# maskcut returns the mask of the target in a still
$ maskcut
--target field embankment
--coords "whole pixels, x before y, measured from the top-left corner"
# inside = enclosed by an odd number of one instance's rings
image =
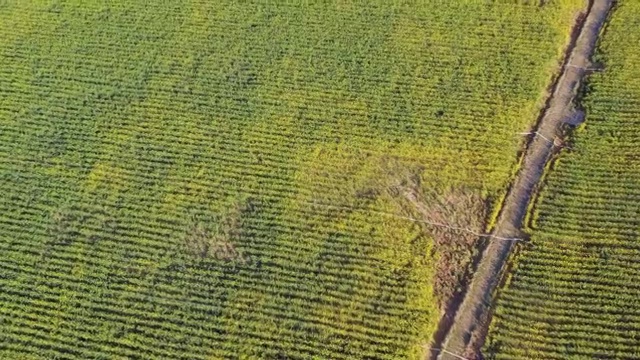
[[[558,140],[560,125],[568,119],[574,117],[576,110],[573,101],[588,70],[592,66],[590,59],[609,10],[612,4],[611,0],[596,0],[591,3],[575,40],[570,46],[568,59],[563,66],[561,74],[538,126],[533,132],[532,139],[528,145],[521,167],[509,191],[493,234],[502,238],[523,238],[523,223],[529,204],[542,176],[548,160],[561,143]],[[442,347],[448,352],[440,352],[439,359],[454,359],[457,354],[463,356],[475,356],[483,344],[486,328],[489,324],[494,292],[500,281],[505,264],[515,242],[493,239],[485,250],[479,265]]]
[[[640,266],[640,151],[638,147],[640,123],[638,113],[640,106],[640,60],[637,45],[640,40],[640,2],[620,1],[615,6],[599,44],[596,59],[605,69],[591,75],[581,103],[586,109],[586,122],[571,133],[571,150],[561,152],[555,161],[538,200],[530,222],[533,234],[530,243],[522,249],[515,262],[516,267],[499,295],[484,352],[488,359],[636,359],[640,357]]]

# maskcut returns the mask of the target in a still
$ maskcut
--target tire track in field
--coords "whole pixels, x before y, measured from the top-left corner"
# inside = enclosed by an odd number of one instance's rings
[[[582,111],[575,108],[574,103],[582,81],[594,65],[590,60],[600,32],[614,0],[590,0],[585,14],[578,19],[571,42],[568,47],[561,71],[537,125],[530,135],[531,139],[526,148],[521,166],[509,190],[493,233],[497,237],[506,238],[521,237],[521,230],[530,202],[542,179],[545,167],[552,154],[562,143],[558,142],[560,129],[562,122],[575,122],[576,118],[583,117]],[[499,285],[508,256],[514,245],[513,241],[503,241],[489,240],[489,244],[485,248],[471,282],[449,329],[439,329],[447,334],[442,344],[435,344],[431,354],[426,355],[442,360],[464,359],[479,355],[491,318],[491,306],[495,291]]]

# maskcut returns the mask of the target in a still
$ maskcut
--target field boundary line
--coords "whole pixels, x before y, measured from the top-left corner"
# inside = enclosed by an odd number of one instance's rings
[[[555,141],[560,136],[560,129],[575,109],[574,101],[579,95],[579,89],[585,76],[589,74],[592,64],[590,60],[596,46],[597,40],[609,12],[613,4],[613,0],[590,0],[585,12],[577,19],[567,51],[558,75],[536,125],[527,135],[533,135],[526,145],[523,155],[521,165],[509,188],[492,234],[497,237],[520,237],[529,205],[539,189],[547,164],[555,152],[566,146],[557,146]],[[504,273],[505,266],[515,242],[499,241],[489,243],[484,250],[472,279],[465,292],[463,300],[455,315],[450,327],[443,330],[447,333],[441,344],[433,344],[433,348],[446,349],[449,351],[438,353],[435,358],[439,360],[459,359],[458,355],[479,357],[493,312],[491,305]]]

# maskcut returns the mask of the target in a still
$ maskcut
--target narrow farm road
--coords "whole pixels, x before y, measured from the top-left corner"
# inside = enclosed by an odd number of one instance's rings
[[[598,37],[614,0],[591,0],[585,16],[579,21],[572,41],[567,51],[567,57],[540,121],[533,133],[525,153],[521,167],[512,184],[497,222],[493,235],[502,238],[519,237],[526,213],[533,194],[542,177],[546,164],[557,145],[553,142],[558,136],[560,124],[580,116],[573,103],[579,89],[581,81],[593,65],[590,58],[595,48]],[[510,241],[502,241],[494,238],[485,249],[476,271],[452,324],[442,345],[436,344],[439,348],[437,358],[443,360],[466,358],[479,353],[490,321],[493,295],[499,283],[503,268],[514,243]]]

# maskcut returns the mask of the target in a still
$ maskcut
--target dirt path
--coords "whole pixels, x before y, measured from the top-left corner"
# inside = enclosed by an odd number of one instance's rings
[[[541,178],[548,160],[556,147],[553,142],[558,136],[559,129],[562,122],[576,117],[573,101],[579,89],[581,81],[592,65],[589,59],[594,50],[599,33],[603,26],[613,0],[592,0],[585,15],[578,22],[574,37],[567,51],[567,57],[547,105],[527,147],[522,164],[506,198],[493,235],[504,238],[519,237],[529,203]],[[491,304],[494,292],[499,283],[504,265],[515,242],[493,239],[484,251],[477,269],[445,339],[443,345],[435,344],[440,349],[437,359],[446,360],[471,356],[468,354],[479,354],[491,316]]]

